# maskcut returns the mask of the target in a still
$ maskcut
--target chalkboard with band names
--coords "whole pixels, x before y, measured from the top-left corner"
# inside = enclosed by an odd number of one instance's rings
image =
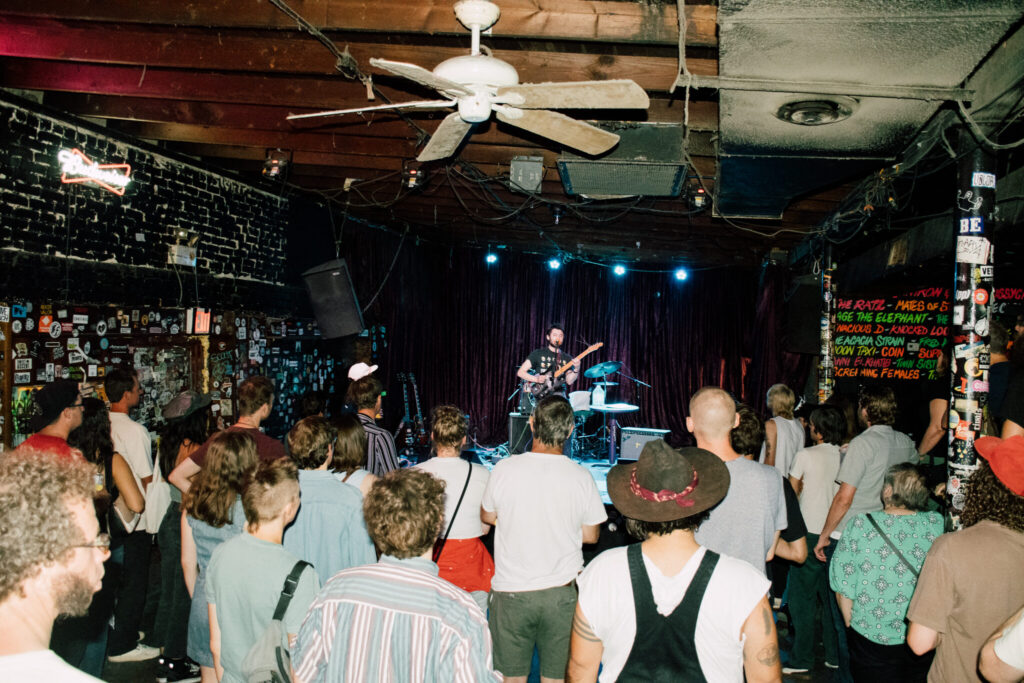
[[[920,289],[906,294],[881,298],[859,299],[837,298],[835,327],[833,332],[835,373],[836,380],[852,378],[893,381],[916,381],[936,378],[938,360],[947,342],[952,311],[948,288],[937,287]]]

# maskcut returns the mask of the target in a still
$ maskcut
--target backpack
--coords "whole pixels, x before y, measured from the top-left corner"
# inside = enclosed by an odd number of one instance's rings
[[[299,559],[285,581],[272,620],[241,662],[243,679],[248,683],[292,683],[291,671],[291,658],[288,650],[287,633],[282,621],[297,587],[299,579],[305,568],[313,566]]]

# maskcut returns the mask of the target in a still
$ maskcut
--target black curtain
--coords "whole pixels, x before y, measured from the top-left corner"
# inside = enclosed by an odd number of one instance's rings
[[[680,283],[669,273],[630,272],[619,278],[607,269],[572,260],[557,271],[550,271],[543,256],[502,253],[497,264],[487,265],[479,249],[445,248],[378,231],[347,228],[344,250],[367,323],[384,325],[387,345],[378,349],[382,375],[390,389],[385,426],[395,426],[403,413],[397,372],[414,372],[419,382],[424,412],[441,403],[454,403],[470,414],[480,442],[492,444],[507,440],[507,417],[517,402],[505,400],[516,388],[515,371],[532,349],[542,345],[545,328],[554,321],[565,326],[565,350],[575,355],[596,341],[605,345],[582,362],[584,369],[603,360],[623,361],[622,374],[611,379],[620,381],[623,399],[641,406],[639,412],[623,417],[621,424],[669,429],[674,443],[686,442],[685,418],[690,395],[704,385],[719,385],[739,398],[762,397],[770,383],[795,379],[782,374],[786,368],[773,326],[763,322],[781,318],[777,285],[760,290],[759,273],[748,270],[696,271]],[[571,390],[590,389],[592,381],[581,376]],[[653,386],[648,390],[623,376],[628,374]],[[746,376],[750,357],[755,358],[756,375]]]

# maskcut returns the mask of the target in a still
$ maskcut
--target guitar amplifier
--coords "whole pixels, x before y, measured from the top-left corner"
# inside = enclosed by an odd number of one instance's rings
[[[662,429],[650,428],[624,427],[620,431],[619,460],[637,460],[645,444],[650,441],[664,438],[671,431]]]
[[[509,413],[509,436],[508,449],[510,455],[522,453],[526,451],[527,446],[531,441],[532,434],[529,425],[529,415],[518,412]]]

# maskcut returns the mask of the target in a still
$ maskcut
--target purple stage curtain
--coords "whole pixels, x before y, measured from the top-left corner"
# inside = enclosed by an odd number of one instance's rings
[[[529,352],[542,344],[546,326],[559,321],[566,331],[565,351],[575,355],[597,341],[605,345],[582,362],[583,370],[606,359],[625,363],[621,373],[608,379],[621,382],[622,399],[640,405],[640,411],[620,419],[620,424],[671,429],[674,444],[686,440],[685,420],[689,397],[702,386],[719,385],[739,398],[750,392],[760,396],[782,371],[775,351],[754,316],[759,312],[780,317],[780,307],[764,299],[781,291],[772,286],[758,297],[758,273],[744,270],[717,270],[691,273],[689,279],[678,283],[670,273],[630,272],[618,278],[610,270],[575,261],[551,272],[542,256],[503,253],[497,264],[486,265],[481,250],[441,248],[407,238],[377,299],[365,312],[367,324],[385,325],[387,346],[378,353],[384,380],[391,388],[384,425],[395,426],[404,412],[396,373],[413,371],[418,379],[425,417],[433,406],[451,402],[469,413],[481,443],[494,444],[507,440],[508,414],[516,409],[517,400],[507,401],[518,385],[514,374]],[[347,257],[361,304],[365,306],[384,280],[400,240],[396,236],[362,230],[355,239],[347,239]],[[757,360],[758,377],[743,378],[751,353]],[[570,390],[590,389],[594,381],[581,376]],[[653,385],[649,389],[631,381],[625,374]]]

